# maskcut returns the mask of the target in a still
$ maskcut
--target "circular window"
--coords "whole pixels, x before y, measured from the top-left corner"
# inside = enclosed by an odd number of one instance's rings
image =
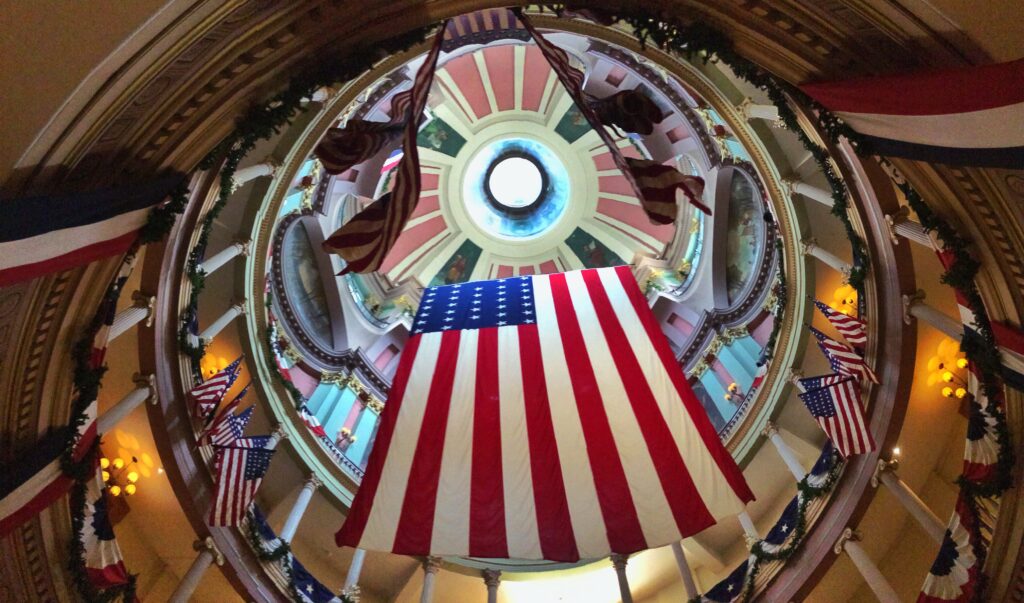
[[[502,209],[512,212],[522,212],[540,201],[546,188],[546,174],[540,164],[529,154],[513,151],[498,158],[491,165],[485,180],[486,192],[489,198]]]

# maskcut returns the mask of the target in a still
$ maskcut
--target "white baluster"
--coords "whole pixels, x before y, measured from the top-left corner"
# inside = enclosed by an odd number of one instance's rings
[[[117,313],[108,332],[108,343],[112,341],[135,325],[145,320],[147,328],[152,326],[152,316],[156,297],[143,294],[136,290],[132,295],[133,305]]]
[[[133,382],[137,387],[108,409],[97,419],[97,432],[101,434],[107,433],[136,408],[147,400],[155,404],[157,400],[157,395],[154,375],[144,375],[137,373],[133,375]]]
[[[315,475],[311,475],[305,482],[287,518],[279,536],[282,541],[291,542],[297,530],[299,524],[316,490],[322,483]]]
[[[193,543],[193,549],[200,552],[189,568],[172,595],[169,599],[169,603],[187,603],[198,586],[204,574],[211,564],[215,562],[219,566],[224,564],[224,557],[215,545],[212,537],[208,537],[204,540],[198,540]]]
[[[834,546],[834,552],[838,555],[845,551],[868,585],[881,603],[900,603],[900,599],[886,579],[861,546],[857,543],[861,538],[859,533],[847,527]]]

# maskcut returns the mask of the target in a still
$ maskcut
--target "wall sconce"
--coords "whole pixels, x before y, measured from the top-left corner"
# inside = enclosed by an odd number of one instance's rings
[[[346,427],[342,427],[339,431],[335,442],[339,449],[343,451],[353,444],[357,441],[357,436],[353,435],[350,428]]]
[[[727,388],[727,393],[723,395],[725,400],[738,404],[742,403],[745,396],[741,393],[738,384],[732,381]]]

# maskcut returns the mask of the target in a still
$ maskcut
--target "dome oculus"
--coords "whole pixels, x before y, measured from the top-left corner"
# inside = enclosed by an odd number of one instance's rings
[[[530,154],[513,151],[496,159],[491,165],[485,178],[485,185],[488,198],[501,209],[512,212],[521,212],[541,201],[546,188],[546,174],[538,162]]]

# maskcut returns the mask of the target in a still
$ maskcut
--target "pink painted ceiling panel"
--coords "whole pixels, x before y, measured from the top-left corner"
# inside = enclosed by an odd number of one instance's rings
[[[550,71],[550,67],[541,53],[535,46],[531,45],[526,47],[524,66],[526,76],[522,84],[523,88],[523,95],[522,106],[524,110],[539,111],[544,90]]]
[[[404,230],[398,238],[394,246],[382,264],[381,271],[386,273],[390,271],[407,256],[423,246],[431,239],[445,230],[447,226],[443,216],[436,217]]]
[[[484,58],[495,99],[499,111],[514,110],[514,45],[503,45],[484,49]]]
[[[484,117],[491,112],[489,103],[482,79],[473,54],[468,54],[456,58],[446,64],[444,68],[449,74],[468,102],[477,119]]]
[[[597,212],[602,214],[639,230],[654,237],[663,242],[671,241],[674,231],[674,225],[658,225],[651,223],[640,206],[601,197],[598,201]]]

